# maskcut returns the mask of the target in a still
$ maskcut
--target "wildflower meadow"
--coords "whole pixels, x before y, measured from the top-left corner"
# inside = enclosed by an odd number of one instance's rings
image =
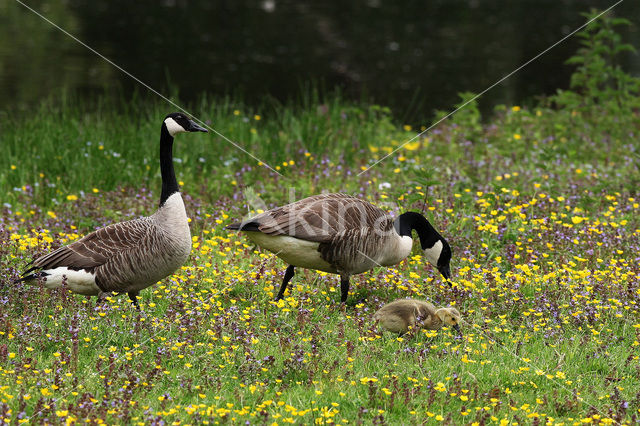
[[[386,107],[349,102],[336,93],[313,93],[297,103],[249,107],[237,99],[208,99],[190,106],[190,112],[245,149],[251,157],[214,133],[175,138],[174,161],[189,217],[193,244],[190,258],[178,272],[140,293],[141,312],[134,309],[126,296],[113,294],[102,302],[61,289],[51,291],[38,284],[12,283],[33,259],[105,225],[150,214],[156,209],[160,193],[158,138],[163,116],[175,109],[159,101],[107,99],[86,104],[70,95],[43,103],[31,116],[1,116],[0,218],[0,417],[6,424],[374,424],[635,424],[640,422],[640,110],[638,78],[620,72],[597,43],[617,42],[606,37],[623,21],[604,20],[583,34],[585,45],[573,61],[576,68],[571,88],[530,104],[499,106],[490,117],[481,117],[475,100],[416,139],[427,126],[398,123]],[[273,254],[254,247],[242,236],[223,227],[248,215],[247,188],[269,208],[321,192],[343,192],[363,198],[395,215],[408,211],[422,211],[452,246],[452,288],[422,256],[417,241],[411,256],[397,266],[354,276],[347,304],[341,304],[338,276],[300,269],[282,301],[273,302],[286,265]],[[454,306],[463,314],[462,335],[447,327],[437,331],[421,330],[402,336],[383,331],[372,321],[373,312],[389,301],[408,297],[430,301],[437,306]],[[474,95],[461,94],[461,105]]]

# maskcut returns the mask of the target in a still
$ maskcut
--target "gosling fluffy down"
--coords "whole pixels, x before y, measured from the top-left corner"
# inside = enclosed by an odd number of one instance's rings
[[[442,308],[436,309],[433,304],[428,302],[410,299],[400,299],[387,304],[382,307],[375,313],[373,318],[385,329],[395,333],[404,334],[411,328],[423,328],[431,330],[437,330],[446,325],[452,327],[459,333],[461,333],[459,326],[461,320],[461,316],[458,310],[452,307]]]

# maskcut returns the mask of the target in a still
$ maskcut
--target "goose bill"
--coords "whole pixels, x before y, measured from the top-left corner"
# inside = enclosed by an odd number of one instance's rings
[[[202,132],[207,132],[209,131],[205,128],[201,126],[192,120],[189,120],[190,129],[186,129],[191,132],[199,131]]]
[[[450,269],[448,265],[446,266],[442,266],[438,267],[439,272],[440,272],[447,282],[451,285],[450,278],[451,274],[450,273]]]

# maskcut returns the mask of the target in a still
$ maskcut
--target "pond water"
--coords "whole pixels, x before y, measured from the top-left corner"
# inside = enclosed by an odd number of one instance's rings
[[[445,0],[396,2],[382,0],[322,1],[240,0],[84,1],[22,1],[144,82],[166,94],[177,93],[186,101],[206,92],[213,95],[236,94],[256,105],[268,98],[282,100],[299,98],[310,83],[324,90],[339,86],[346,97],[371,100],[391,107],[399,120],[429,122],[435,109],[450,109],[458,100],[457,93],[467,91],[480,92],[585,22],[580,13],[594,7],[605,9],[614,1],[562,0],[515,1]],[[0,110],[15,109],[27,111],[46,96],[58,96],[63,87],[90,97],[114,87],[128,95],[139,84],[14,0],[0,0]],[[563,64],[579,45],[574,36],[484,95],[480,104],[485,112],[497,103],[519,103],[567,86],[572,67]],[[624,39],[640,47],[640,9],[636,0],[627,0],[615,8],[615,14],[631,20],[634,26],[624,31]],[[623,66],[636,74],[640,68],[637,55],[625,57]]]

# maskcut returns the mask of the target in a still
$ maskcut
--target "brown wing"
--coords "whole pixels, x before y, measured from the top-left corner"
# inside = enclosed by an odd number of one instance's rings
[[[162,231],[153,224],[149,224],[144,234],[140,236],[136,244],[116,252],[103,264],[96,268],[96,283],[103,291],[124,292],[131,290],[131,286],[147,278],[156,271],[162,270],[165,259],[163,252],[165,247],[169,253],[171,248],[166,246],[168,240],[162,238]],[[151,281],[156,282],[159,278]]]
[[[51,269],[59,267],[63,267],[92,270],[99,266],[104,264],[111,258],[122,252],[136,247],[147,235],[149,231],[149,218],[141,218],[130,221],[115,224],[102,228],[87,235],[79,240],[58,249],[33,261],[29,270],[25,274],[36,269]]]
[[[344,194],[322,194],[303,199],[297,202],[270,210],[245,222],[257,225],[257,230],[270,235],[285,235],[316,242],[331,242],[337,235],[342,235],[349,231],[368,229],[375,227],[383,229],[393,226],[393,222],[384,211],[363,200]]]

